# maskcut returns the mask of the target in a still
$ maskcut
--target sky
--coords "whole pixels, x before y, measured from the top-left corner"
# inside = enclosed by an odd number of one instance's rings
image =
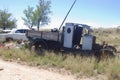
[[[116,27],[120,25],[120,0],[77,0],[76,3],[68,16],[65,22],[71,22],[75,23],[86,24],[92,26],[93,28],[104,27],[102,28]],[[16,18],[17,20],[17,27],[22,28],[24,28],[25,27],[24,22],[21,18],[22,17],[24,17],[23,11],[29,6],[33,7],[35,8],[38,4],[39,0],[0,0],[0,10],[7,9],[8,11],[8,12],[12,13],[12,17]],[[48,26],[47,24],[46,27],[47,28],[54,28],[57,27],[58,29],[71,6],[74,1],[75,0],[51,0],[51,9],[52,13],[50,15],[51,21]]]

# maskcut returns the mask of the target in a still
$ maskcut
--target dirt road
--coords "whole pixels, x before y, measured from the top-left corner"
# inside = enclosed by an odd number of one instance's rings
[[[1,60],[0,61],[0,80],[75,80],[74,76],[65,74],[61,74],[56,72],[51,71],[42,69],[39,69],[35,67],[31,67],[23,65],[21,65],[17,63],[12,62],[8,62]]]

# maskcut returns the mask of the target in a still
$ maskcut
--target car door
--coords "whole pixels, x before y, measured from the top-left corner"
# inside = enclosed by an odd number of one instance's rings
[[[16,30],[14,34],[14,39],[23,40],[27,39],[26,38],[25,34],[26,30],[24,29],[18,29],[20,30]]]

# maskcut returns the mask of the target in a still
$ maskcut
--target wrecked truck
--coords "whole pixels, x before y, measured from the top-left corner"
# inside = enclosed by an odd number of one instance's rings
[[[88,52],[90,55],[93,54],[97,56],[101,56],[101,55],[103,56],[107,54],[107,56],[114,56],[116,51],[117,51],[116,48],[107,44],[105,44],[105,42],[102,44],[97,44],[96,41],[96,37],[93,35],[92,34],[93,31],[90,26],[89,26],[85,24],[70,23],[66,23],[63,27],[61,31],[56,29],[52,30],[43,31],[27,30],[27,31],[26,35],[29,41],[29,43],[31,47],[34,46],[34,49],[36,53],[41,54],[45,51],[44,50],[62,51],[73,52],[82,52],[84,55],[84,52]]]

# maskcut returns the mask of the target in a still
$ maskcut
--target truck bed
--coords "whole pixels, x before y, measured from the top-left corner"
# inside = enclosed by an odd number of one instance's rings
[[[61,41],[61,34],[58,32],[44,31],[40,31],[28,30],[26,36],[29,38],[33,38],[37,39],[35,38],[48,40],[57,41]]]

